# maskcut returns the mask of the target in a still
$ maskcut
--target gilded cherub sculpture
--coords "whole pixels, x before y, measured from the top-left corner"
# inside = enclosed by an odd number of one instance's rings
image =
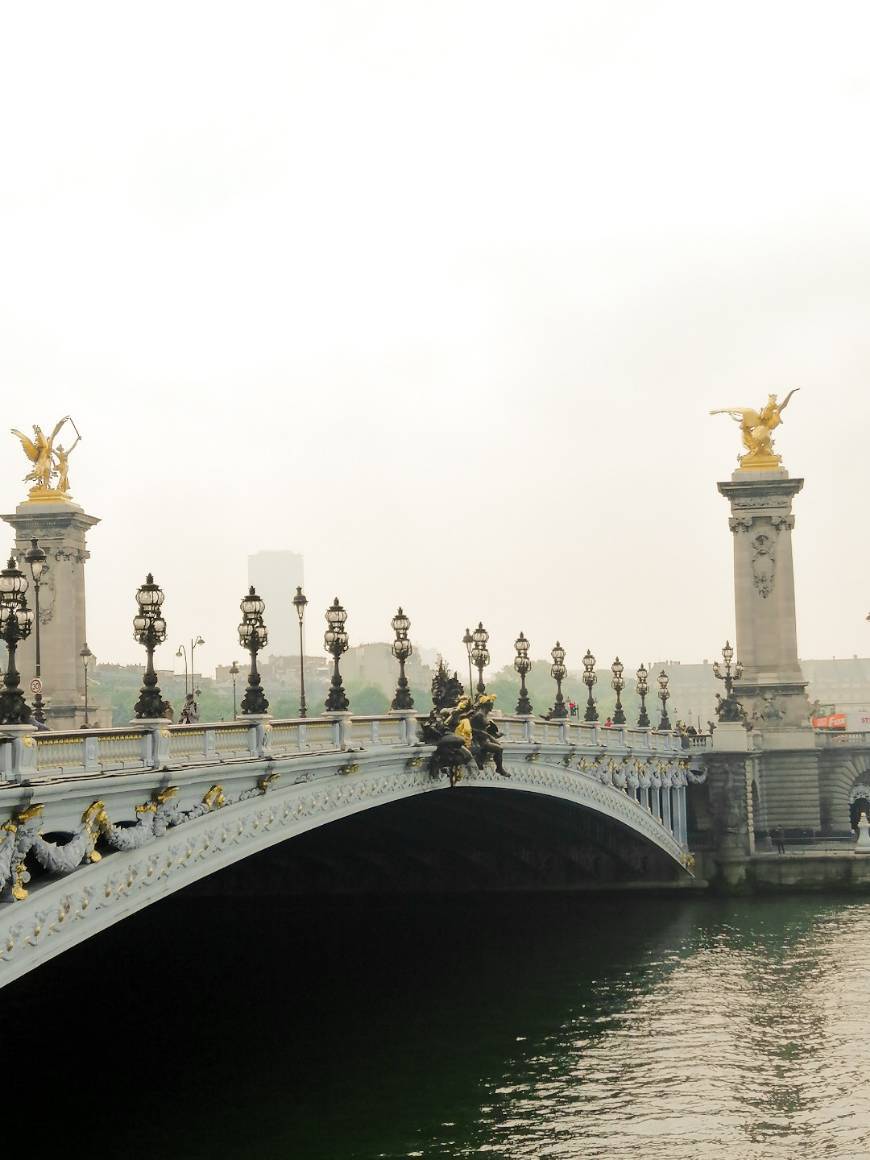
[[[12,429],[12,433],[18,437],[25,453],[33,466],[24,479],[34,483],[28,494],[30,500],[54,501],[69,499],[69,478],[68,473],[69,457],[81,438],[73,420],[68,414],[56,424],[48,437],[39,425],[33,425],[34,436],[32,440],[17,429]],[[55,448],[54,442],[63,427],[69,421],[76,433],[75,441],[67,449],[60,444]],[[53,477],[57,477],[56,485],[52,486]]]
[[[732,416],[740,425],[742,438],[746,453],[738,459],[740,467],[747,470],[772,470],[781,466],[781,457],[773,452],[772,431],[782,423],[781,415],[788,403],[799,388],[794,388],[780,404],[775,394],[769,394],[767,403],[758,411],[747,408],[730,408],[710,411],[711,415],[724,413]]]

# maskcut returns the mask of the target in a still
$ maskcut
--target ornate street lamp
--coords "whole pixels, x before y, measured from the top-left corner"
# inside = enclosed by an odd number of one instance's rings
[[[42,691],[41,670],[41,637],[40,614],[40,579],[46,563],[46,553],[39,547],[37,538],[31,538],[31,547],[23,556],[29,566],[34,588],[35,662],[35,676],[30,688],[34,695],[33,718],[43,724],[45,719]]]
[[[490,664],[490,655],[486,647],[489,637],[488,631],[483,626],[480,621],[478,627],[472,634],[473,644],[471,652],[471,659],[478,671],[477,693],[481,695],[485,693],[485,685],[483,681],[483,669]]]
[[[557,640],[555,647],[550,651],[554,663],[551,667],[551,674],[557,685],[557,693],[554,706],[550,713],[551,719],[561,719],[566,718],[568,714],[564,702],[562,691],[562,681],[567,677],[567,670],[564,664],[566,652]]]
[[[248,594],[242,598],[239,606],[243,616],[238,628],[240,644],[249,652],[251,661],[247,687],[241,703],[241,715],[259,715],[268,713],[269,704],[261,687],[261,678],[257,665],[257,654],[268,642],[268,631],[263,619],[265,603],[256,593],[254,586],[250,586]]]
[[[636,672],[636,689],[641,701],[641,709],[637,724],[641,728],[648,728],[651,723],[646,709],[645,700],[649,690],[648,678],[649,674],[643,663]]]
[[[308,601],[302,590],[301,586],[297,586],[296,593],[292,600],[297,613],[299,633],[300,681],[300,704],[299,715],[301,719],[307,717],[307,708],[305,696],[304,675],[304,659],[303,626],[304,614]]]
[[[667,702],[670,696],[668,688],[669,680],[668,674],[662,669],[657,679],[659,687],[658,696],[662,704],[661,716],[658,728],[661,730],[666,731],[671,729],[671,723],[667,711]]]
[[[197,635],[196,637],[191,639],[190,646],[190,688],[189,692],[199,694],[199,690],[195,690],[195,648],[206,643],[201,635]]]
[[[584,683],[587,687],[588,692],[587,703],[584,716],[585,722],[594,722],[599,719],[596,704],[592,694],[592,690],[597,681],[597,675],[595,671],[596,659],[588,649],[583,659],[584,671],[582,677]]]
[[[178,648],[176,653],[176,657],[183,657],[184,663],[185,691],[185,696],[187,695],[189,684],[188,676],[189,670],[188,666],[187,651],[185,645],[181,644]]]
[[[623,677],[624,666],[617,655],[611,667],[612,677],[611,685],[616,693],[616,704],[613,719],[614,725],[621,725],[626,723],[626,719],[621,700],[621,693],[625,685],[625,681]]]
[[[7,646],[8,662],[0,698],[0,724],[27,724],[31,718],[31,711],[20,689],[20,676],[15,667],[15,655],[18,643],[29,636],[33,622],[33,612],[28,609],[25,594],[29,583],[17,566],[14,557],[10,556],[7,567],[0,572],[0,637]]]
[[[515,642],[516,657],[513,666],[520,676],[521,680],[520,696],[516,708],[516,714],[521,715],[530,715],[534,712],[529,699],[525,681],[526,676],[531,669],[532,663],[528,655],[530,643],[521,631]]]
[[[88,683],[88,670],[90,661],[93,659],[93,655],[86,642],[85,642],[79,654],[81,659],[84,673],[84,719],[83,728],[89,728],[89,707],[88,696],[89,692]]]
[[[232,680],[233,690],[233,719],[237,718],[237,679],[240,669],[238,662],[234,660],[229,669]]]
[[[391,619],[391,624],[396,636],[391,649],[393,656],[399,661],[400,674],[395,695],[390,707],[394,710],[412,709],[414,703],[409,691],[408,683],[405,673],[405,664],[412,652],[412,647],[408,637],[408,631],[410,627],[410,620],[399,606],[396,616]]]
[[[161,608],[164,601],[164,593],[154,582],[153,575],[148,572],[145,583],[136,592],[138,612],[133,621],[135,639],[146,648],[147,663],[139,698],[134,708],[134,714],[137,719],[158,719],[164,715],[165,705],[158,685],[153,663],[154,649],[166,639],[166,623],[161,613]]]
[[[340,657],[348,649],[348,635],[344,627],[347,617],[346,611],[335,596],[333,604],[326,610],[327,629],[324,635],[325,647],[334,659],[334,669],[325,705],[326,712],[343,712],[348,710],[349,704],[342,682],[339,664]]]
[[[723,669],[717,660],[713,664],[713,671],[716,678],[723,681],[726,695],[724,699],[720,697],[717,704],[717,717],[722,722],[741,722],[744,718],[744,709],[733,693],[734,681],[740,679],[743,673],[742,663],[738,660],[732,665],[734,650],[727,640],[722,650],[722,656],[725,663]]]
[[[466,628],[462,641],[466,648],[468,656],[468,672],[469,676],[468,683],[468,692],[469,698],[473,698],[474,693],[472,671],[472,654],[474,646],[474,638],[469,628]]]

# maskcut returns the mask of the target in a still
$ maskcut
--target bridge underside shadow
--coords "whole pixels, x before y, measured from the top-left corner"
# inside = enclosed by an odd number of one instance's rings
[[[240,861],[188,887],[184,893],[210,896],[381,893],[440,893],[494,891],[554,891],[686,885],[689,878],[671,858],[629,828],[573,803],[542,795],[459,785],[450,791],[409,798],[342,818]]]

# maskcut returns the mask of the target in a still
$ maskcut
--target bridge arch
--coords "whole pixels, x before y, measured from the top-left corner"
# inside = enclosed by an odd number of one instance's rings
[[[168,770],[159,776],[149,802],[144,802],[141,774],[102,779],[79,786],[41,786],[40,795],[56,801],[44,828],[74,833],[68,845],[59,848],[33,834],[37,855],[50,870],[72,870],[32,882],[26,898],[0,907],[0,986],[139,909],[241,860],[333,822],[409,799],[452,794],[457,802],[484,791],[531,803],[545,800],[573,817],[590,816],[604,821],[623,837],[624,861],[642,877],[653,863],[685,879],[690,859],[678,833],[685,818],[685,778],[678,760],[660,761],[653,775],[631,772],[644,764],[626,755],[573,761],[575,751],[549,752],[533,745],[512,748],[505,761],[511,778],[502,778],[490,768],[469,773],[457,792],[443,780],[429,777],[426,747],[382,746],[351,754],[342,752],[257,762],[241,761],[222,768],[186,769],[184,784],[176,795],[171,792],[182,771]],[[23,821],[13,836],[16,842],[40,821],[36,818]],[[85,863],[74,869],[62,861],[69,851]],[[83,817],[77,831],[72,831],[75,817]]]

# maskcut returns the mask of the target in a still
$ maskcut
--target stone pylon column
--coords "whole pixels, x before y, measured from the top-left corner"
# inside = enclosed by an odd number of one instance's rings
[[[761,470],[739,468],[728,482],[718,483],[719,490],[731,503],[730,527],[733,534],[737,655],[744,669],[740,680],[735,681],[734,692],[745,710],[763,752],[760,771],[767,823],[795,830],[816,830],[820,827],[818,762],[806,688],[798,657],[791,534],[794,526],[791,501],[803,486],[803,479],[791,479],[784,468]]]
[[[56,500],[29,500],[18,505],[14,514],[1,517],[15,529],[15,552],[21,568],[30,582],[29,568],[22,558],[36,537],[47,558],[40,585],[41,668],[47,722],[52,729],[76,728],[84,723],[84,674],[79,653],[86,640],[86,622],[84,565],[89,556],[86,546],[86,532],[100,521],[73,502],[60,498]],[[35,672],[35,646],[36,630],[17,650],[25,695],[29,697],[28,685]],[[32,580],[27,595],[29,606],[34,608]]]

